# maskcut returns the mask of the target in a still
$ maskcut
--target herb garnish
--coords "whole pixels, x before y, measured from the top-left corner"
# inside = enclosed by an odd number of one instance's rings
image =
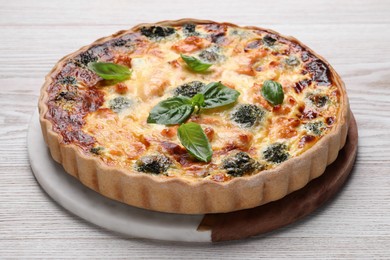
[[[184,96],[180,96],[169,98],[160,102],[151,110],[146,123],[154,123],[166,125],[180,124],[186,121],[194,111],[196,107],[196,112],[200,113],[202,109],[208,109],[215,108],[231,104],[235,102],[240,94],[238,91],[225,86],[220,82],[212,82],[205,86],[205,87],[202,91],[191,98]]]
[[[261,91],[262,94],[265,99],[274,106],[277,105],[282,104],[284,99],[284,93],[281,84],[275,81],[270,80],[266,80],[263,84]]]
[[[191,115],[195,110],[198,114],[204,109],[210,109],[225,106],[236,102],[240,93],[233,89],[226,87],[220,82],[212,82],[202,88],[202,90],[191,98],[181,95],[169,98],[160,102],[152,108],[147,119],[147,123],[153,123],[167,125],[171,125],[184,123]],[[199,124],[193,122],[189,122],[181,125],[178,129],[178,137],[182,144],[187,150],[192,155],[199,160],[205,162],[210,162],[213,152],[207,137]]]
[[[102,78],[106,80],[113,80],[119,82],[124,81],[128,79],[130,79],[132,72],[128,67],[120,65],[114,63],[98,62],[91,62],[89,63],[88,64],[88,68]]]
[[[205,162],[210,162],[213,152],[210,144],[206,135],[203,130],[199,124],[193,122],[189,122],[181,125],[178,129],[178,137],[182,144],[187,150],[189,153],[199,160]]]
[[[147,119],[147,123],[153,123],[166,125],[170,125],[179,124],[185,122],[194,111],[194,106],[192,103],[192,99],[184,96],[178,96],[176,97],[169,98],[160,102],[155,106],[151,110]]]
[[[181,58],[183,59],[190,69],[196,72],[203,72],[207,70],[208,68],[212,66],[212,64],[202,62],[202,61],[194,57],[182,54],[181,53]]]

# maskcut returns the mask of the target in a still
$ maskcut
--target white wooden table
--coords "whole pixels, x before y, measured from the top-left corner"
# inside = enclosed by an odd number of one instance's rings
[[[313,1],[246,1],[214,1],[208,0],[163,2],[158,0],[148,1],[68,1],[40,1],[0,0],[0,217],[0,258],[48,258],[178,258],[233,258],[238,259],[263,258],[365,258],[390,258],[390,1],[339,1],[335,0]],[[46,74],[61,57],[98,38],[143,22],[151,22],[185,17],[228,21],[242,25],[256,25],[276,30],[283,34],[297,37],[327,59],[341,75],[347,86],[352,109],[357,119],[360,134],[358,157],[351,177],[340,194],[324,207],[302,221],[285,228],[265,235],[242,241],[209,245],[173,243],[126,238],[104,230],[86,222],[62,209],[43,192],[33,177],[28,161],[26,136],[29,120],[36,107],[40,87]]]

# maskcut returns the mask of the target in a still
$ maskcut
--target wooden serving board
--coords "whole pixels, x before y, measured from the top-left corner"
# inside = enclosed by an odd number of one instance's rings
[[[351,112],[351,118],[347,140],[344,148],[340,151],[337,160],[327,167],[325,173],[318,178],[313,180],[303,188],[290,194],[279,200],[254,208],[229,213],[215,214],[206,214],[197,230],[211,230],[211,240],[214,242],[241,239],[265,233],[287,225],[297,221],[308,215],[320,207],[339,191],[347,179],[353,167],[357,155],[358,133],[357,125],[354,117]]]

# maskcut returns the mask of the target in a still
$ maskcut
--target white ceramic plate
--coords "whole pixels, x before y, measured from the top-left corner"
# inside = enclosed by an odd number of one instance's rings
[[[201,242],[211,242],[211,231],[197,231],[197,227],[205,215],[186,215],[162,213],[136,208],[107,198],[84,186],[77,180],[65,172],[62,166],[53,160],[45,143],[42,135],[39,120],[39,114],[36,110],[29,125],[28,138],[28,151],[32,170],[37,180],[41,186],[47,193],[51,197],[59,204],[66,209],[76,215],[92,223],[107,229],[113,231],[132,237],[174,241]]]

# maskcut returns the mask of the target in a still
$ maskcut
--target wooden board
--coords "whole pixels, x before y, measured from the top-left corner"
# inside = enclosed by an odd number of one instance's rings
[[[318,178],[313,180],[303,188],[290,194],[282,199],[254,208],[228,213],[206,215],[199,226],[197,230],[211,230],[212,242],[241,239],[265,233],[295,222],[308,215],[320,207],[338,192],[342,188],[352,169],[357,155],[358,133],[357,125],[354,116],[352,115],[346,144],[340,152],[336,161],[327,167],[323,175]]]

